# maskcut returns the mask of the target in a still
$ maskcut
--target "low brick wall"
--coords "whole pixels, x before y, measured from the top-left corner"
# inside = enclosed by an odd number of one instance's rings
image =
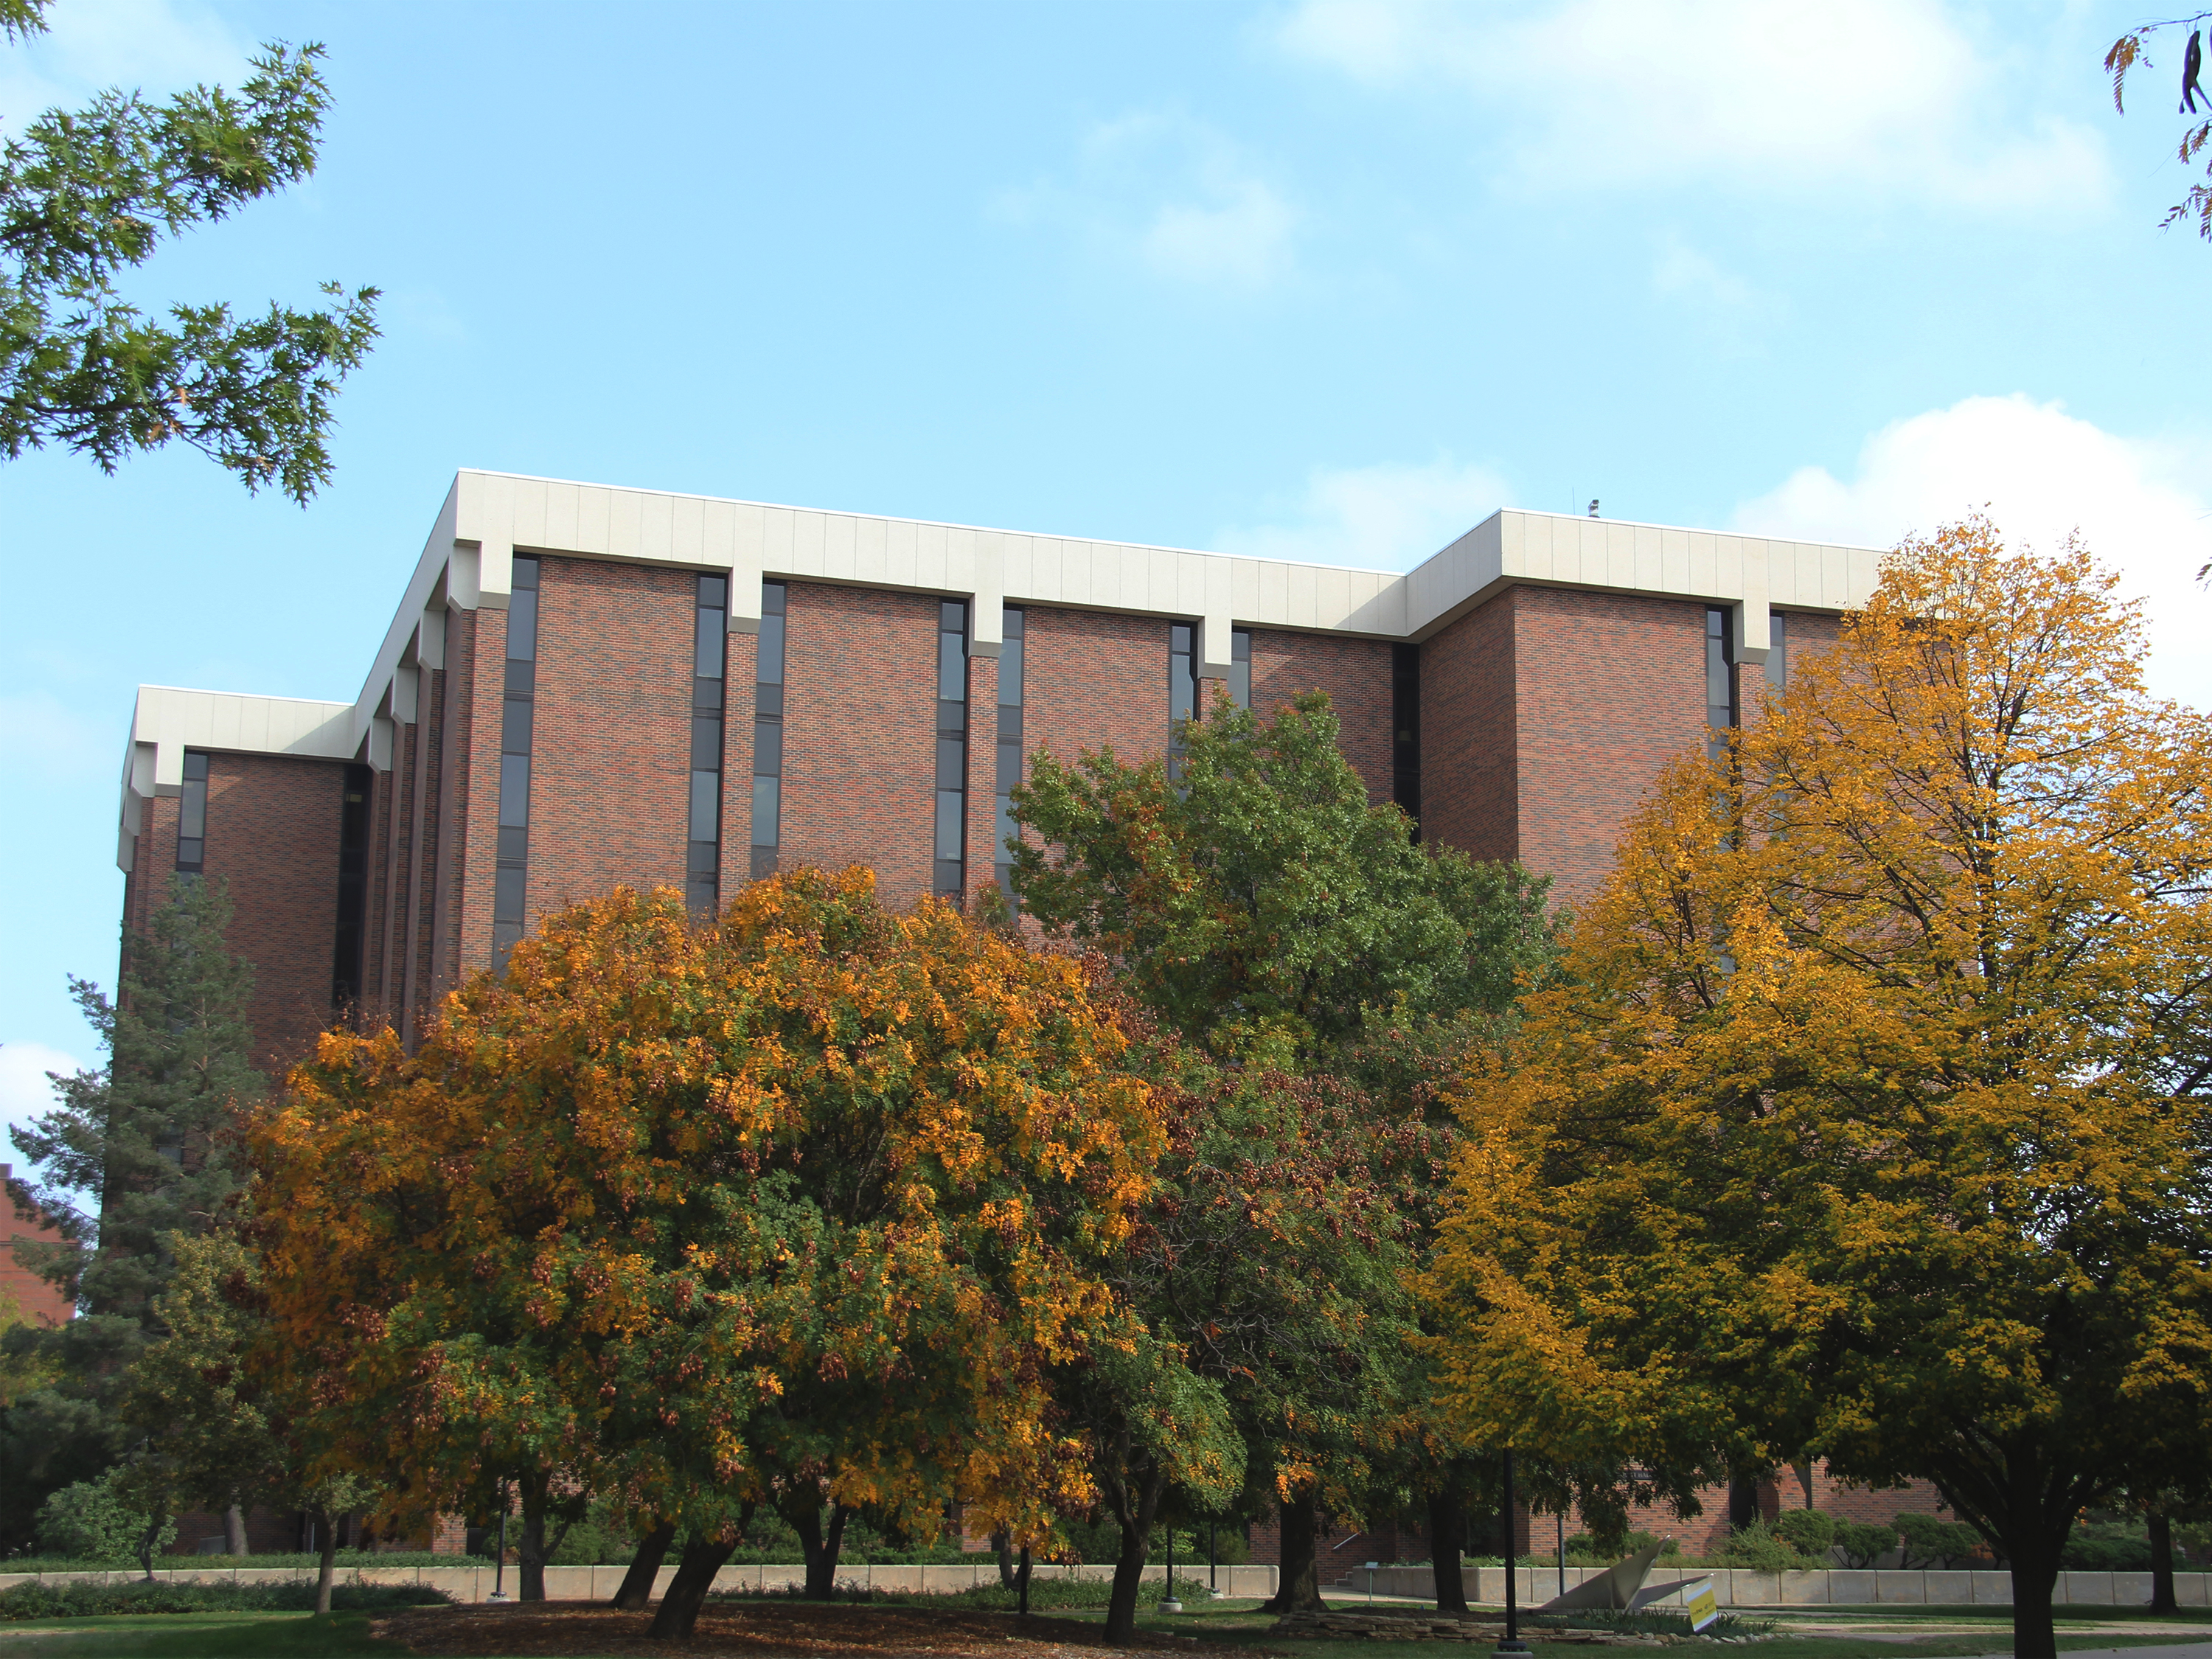
[[[2012,1579],[2006,1571],[1924,1571],[1819,1569],[1766,1575],[1747,1570],[1670,1568],[1663,1559],[1652,1568],[1650,1583],[1711,1579],[1720,1605],[1733,1607],[1914,1605],[2010,1605]],[[2053,1594],[2056,1603],[2069,1606],[2148,1606],[2151,1599],[2150,1572],[2061,1571]],[[1433,1600],[1432,1571],[1427,1565],[1379,1567],[1372,1575],[1374,1595]],[[1524,1608],[1532,1608],[1559,1594],[1559,1569],[1549,1567],[1520,1568],[1516,1595]],[[1502,1605],[1505,1590],[1504,1567],[1463,1568],[1469,1601]],[[2177,1604],[2185,1607],[2212,1606],[2212,1573],[2178,1572],[2174,1576]],[[1352,1599],[1366,1594],[1368,1574],[1358,1568],[1324,1591],[1327,1596]],[[1569,1589],[1601,1575],[1607,1569],[1568,1567],[1564,1578]],[[1657,1605],[1680,1605],[1684,1594],[1677,1592]]]
[[[839,1587],[911,1593],[952,1593],[998,1581],[995,1560],[987,1555],[971,1563],[915,1565],[846,1564],[838,1572]],[[488,1600],[497,1581],[494,1567],[348,1569],[338,1575],[340,1583],[428,1585],[466,1603]],[[549,1601],[610,1601],[626,1574],[623,1565],[549,1566],[544,1575]],[[175,1583],[271,1583],[313,1576],[301,1568],[184,1568],[155,1571],[157,1580]],[[787,1589],[804,1583],[803,1565],[727,1565],[717,1575],[714,1589],[720,1590]],[[1224,1595],[1262,1598],[1274,1594],[1278,1570],[1271,1565],[1218,1567],[1218,1587]],[[144,1575],[132,1571],[51,1574],[0,1574],[0,1591],[30,1582],[135,1583]],[[1064,1567],[1039,1565],[1033,1567],[1033,1582],[1070,1577],[1095,1581],[1111,1579],[1111,1565]],[[1178,1562],[1179,1578],[1206,1577],[1206,1567]],[[506,1593],[515,1595],[520,1571],[510,1565],[504,1575]],[[1164,1562],[1146,1566],[1144,1577],[1157,1583],[1166,1575]],[[668,1565],[656,1578],[655,1595],[665,1589],[676,1569]]]

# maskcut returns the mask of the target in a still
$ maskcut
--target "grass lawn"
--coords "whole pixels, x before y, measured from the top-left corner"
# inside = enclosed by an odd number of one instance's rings
[[[2010,1609],[1992,1607],[1948,1610],[1914,1607],[1908,1609],[1793,1609],[1808,1620],[1845,1615],[1887,1626],[1881,1636],[1803,1636],[1789,1634],[1790,1615],[1781,1618],[1777,1636],[1748,1650],[1756,1659],[1955,1659],[2010,1650]],[[1249,1601],[1196,1604],[1182,1615],[1139,1614],[1139,1632],[1195,1637],[1205,1642],[1260,1646],[1305,1659],[1375,1659],[1378,1644],[1364,1639],[1290,1642],[1267,1637],[1274,1619]],[[2143,1609],[2075,1610],[2057,1619],[2058,1648],[2065,1650],[2177,1644],[2196,1639],[2191,1636],[2069,1631],[2068,1625],[2151,1618]],[[1637,1651],[1545,1641],[1540,1632],[1530,1632],[1530,1644],[1539,1659],[1626,1659]],[[1913,1636],[1910,1625],[1923,1620],[1990,1623],[1989,1634]],[[1408,1659],[1425,1655],[1487,1654],[1481,1644],[1390,1644],[1389,1650]],[[2157,1615],[2161,1622],[2199,1625],[2205,1640],[2212,1644],[2212,1610]],[[1103,1623],[1103,1612],[1087,1609],[1059,1611],[1054,1616]],[[1332,1599],[1332,1608],[1357,1613],[1361,1603],[1354,1597]],[[1682,1659],[1700,1652],[1717,1656],[1721,1649],[1691,1646]],[[1747,1617],[1765,1617],[1763,1609],[1740,1609]],[[1647,1650],[1656,1656],[1674,1650]]]
[[[300,1613],[222,1613],[103,1616],[0,1626],[0,1659],[398,1659],[407,1650],[369,1637],[368,1614],[342,1613],[320,1620]],[[1790,1633],[1797,1619],[1835,1618],[1846,1609],[1809,1610],[1781,1619],[1781,1634],[1755,1645],[1755,1659],[1960,1659],[2009,1650],[2008,1615],[2004,1608],[1915,1609],[1848,1610],[1851,1619],[1881,1626],[1879,1635],[1814,1636]],[[1268,1635],[1274,1620],[1253,1601],[1195,1604],[1182,1615],[1143,1614],[1137,1622],[1144,1636],[1177,1636],[1308,1659],[1376,1659],[1376,1644],[1368,1640],[1287,1642]],[[2068,1628],[2091,1620],[2121,1622],[2150,1617],[2141,1609],[2118,1609],[2061,1619],[2057,1639],[2061,1651],[2187,1642],[2195,1637]],[[1539,1634],[1533,1643],[1538,1659],[1631,1659],[1622,1650],[1545,1641]],[[1402,1649],[1403,1658],[1486,1656],[1485,1644],[1444,1644]],[[1915,1634],[1914,1623],[1935,1618],[1988,1626],[1986,1632]],[[1054,1619],[1103,1624],[1103,1609],[1054,1609]],[[2200,1626],[2205,1639],[2212,1643],[2212,1612],[2178,1620]],[[1684,1659],[1701,1651],[1719,1659],[1717,1648],[1692,1648]],[[979,1653],[1004,1638],[992,1636]]]
[[[296,1613],[223,1613],[106,1616],[0,1626],[0,1659],[350,1659],[351,1656],[376,1656],[389,1659],[404,1650],[370,1638],[366,1613],[338,1613],[324,1620]]]

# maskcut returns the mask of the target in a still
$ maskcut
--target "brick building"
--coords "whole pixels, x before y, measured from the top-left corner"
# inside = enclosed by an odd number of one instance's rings
[[[623,884],[681,886],[702,908],[778,863],[871,864],[892,904],[981,888],[1002,856],[1004,799],[1028,754],[1111,747],[1127,759],[1157,755],[1209,681],[1262,710],[1315,686],[1332,693],[1347,755],[1375,799],[1405,805],[1428,838],[1549,873],[1570,902],[1602,877],[1623,821],[1662,763],[1740,716],[1874,586],[1875,551],[1519,511],[1498,512],[1403,575],[464,471],[457,476],[358,696],[334,702],[142,686],[125,758],[119,853],[127,921],[142,927],[180,871],[227,878],[236,912],[229,942],[258,970],[252,1018],[260,1064],[281,1069],[343,1008],[411,1032],[448,988],[503,957],[544,913]]]

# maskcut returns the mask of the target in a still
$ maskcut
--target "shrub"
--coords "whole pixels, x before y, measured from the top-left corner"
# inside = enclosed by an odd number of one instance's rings
[[[1008,1611],[1018,1606],[1018,1593],[994,1581],[957,1591],[935,1593],[864,1588],[840,1583],[835,1599],[841,1602]],[[1055,1577],[1032,1578],[1029,1601],[1032,1610],[1105,1607],[1111,1600],[1111,1578],[1073,1579]],[[794,1599],[804,1595],[797,1587],[768,1591],[737,1589],[710,1592],[708,1600],[720,1601]],[[1202,1568],[1195,1577],[1185,1574],[1179,1565],[1173,1583],[1179,1599],[1188,1604],[1206,1601],[1209,1588]],[[1143,1582],[1139,1593],[1139,1605],[1150,1606],[1165,1598],[1168,1585],[1165,1579]]]
[[[307,1612],[314,1607],[317,1585],[312,1578],[256,1584],[144,1582],[100,1584],[84,1582],[26,1583],[0,1593],[0,1622],[106,1615],[246,1611]],[[451,1600],[443,1592],[420,1585],[374,1585],[341,1583],[333,1586],[332,1609],[356,1611],[439,1603]]]
[[[149,1516],[124,1496],[118,1485],[125,1472],[120,1466],[91,1480],[79,1482],[53,1492],[40,1510],[35,1528],[42,1552],[77,1558],[106,1565],[119,1565],[135,1563]],[[169,1521],[153,1543],[154,1553],[161,1554],[175,1536],[174,1521]]]
[[[1948,1522],[1927,1515],[1901,1514],[1895,1517],[1894,1530],[1902,1537],[1900,1565],[1908,1569],[1953,1565],[1974,1553],[1983,1542],[1978,1531],[1963,1522]]]
[[[1736,1531],[1729,1540],[1723,1559],[1725,1565],[1768,1573],[1778,1573],[1804,1565],[1804,1560],[1793,1547],[1776,1533],[1774,1528],[1762,1520],[1754,1522]]]
[[[2111,1523],[2077,1527],[2060,1551],[2060,1567],[2072,1571],[2147,1571],[2153,1567],[2153,1555],[2146,1530]]]
[[[1835,1541],[1850,1567],[1863,1569],[1872,1566],[1880,1557],[1899,1547],[1895,1527],[1887,1524],[1844,1522],[1837,1526]]]
[[[1794,1509],[1783,1511],[1772,1527],[1775,1534],[1803,1555],[1817,1562],[1825,1562],[1836,1539],[1837,1523],[1834,1517],[1814,1509]]]
[[[1565,1553],[1570,1565],[1609,1565],[1657,1544],[1662,1559],[1676,1556],[1680,1549],[1678,1541],[1671,1536],[1661,1540],[1647,1531],[1630,1531],[1624,1538],[1610,1541],[1583,1533],[1571,1534],[1565,1540]]]

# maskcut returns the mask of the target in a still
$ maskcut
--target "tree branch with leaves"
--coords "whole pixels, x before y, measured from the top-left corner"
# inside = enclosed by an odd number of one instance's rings
[[[376,289],[321,285],[331,303],[305,311],[272,301],[265,315],[235,316],[226,302],[174,303],[165,322],[151,319],[123,295],[121,280],[147,262],[165,239],[218,221],[312,174],[330,93],[321,74],[322,46],[271,42],[252,59],[253,72],[238,93],[199,85],[159,104],[118,88],[103,92],[83,111],[47,110],[0,151],[0,453],[10,459],[53,443],[88,456],[108,473],[127,455],[180,441],[212,459],[254,491],[271,486],[303,505],[331,475],[328,441],[337,391],[377,338]],[[46,0],[0,0],[0,33],[15,40],[44,29]]]

